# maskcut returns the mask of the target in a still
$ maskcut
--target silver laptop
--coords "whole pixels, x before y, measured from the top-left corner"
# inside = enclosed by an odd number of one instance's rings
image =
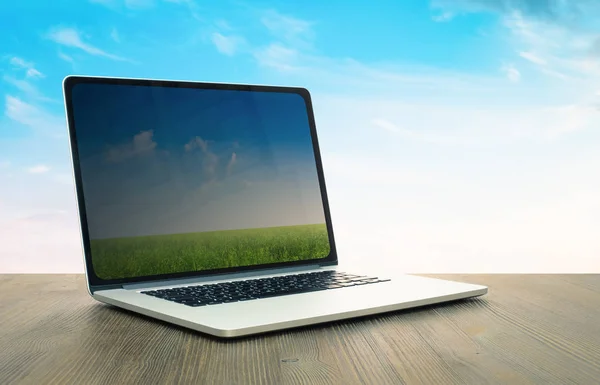
[[[483,286],[387,272],[339,269],[334,238],[310,95],[304,88],[70,76],[63,83],[89,294],[99,301],[218,337],[235,337],[386,312],[482,295],[488,290]]]

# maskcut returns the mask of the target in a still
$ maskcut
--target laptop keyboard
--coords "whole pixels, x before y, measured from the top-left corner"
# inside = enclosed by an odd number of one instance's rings
[[[355,275],[334,271],[317,272],[289,275],[212,284],[190,286],[156,290],[144,291],[140,293],[194,307],[219,304],[296,294],[370,284],[389,281],[389,279],[380,279],[376,277],[371,277]]]

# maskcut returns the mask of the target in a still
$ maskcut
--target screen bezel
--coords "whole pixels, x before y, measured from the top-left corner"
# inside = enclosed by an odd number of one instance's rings
[[[126,284],[210,276],[211,275],[245,272],[255,270],[276,269],[284,267],[323,264],[337,264],[337,256],[323,169],[310,93],[307,89],[299,87],[272,86],[183,81],[144,79],[92,77],[82,76],[67,76],[63,82],[63,87],[74,178],[86,272],[89,286],[109,286]],[[129,85],[136,86],[207,89],[252,92],[294,93],[300,95],[305,102],[313,148],[330,246],[330,252],[328,256],[323,258],[300,261],[295,261],[205,270],[105,280],[97,276],[93,268],[85,204],[76,133],[77,129],[74,120],[72,97],[72,89],[79,84]]]

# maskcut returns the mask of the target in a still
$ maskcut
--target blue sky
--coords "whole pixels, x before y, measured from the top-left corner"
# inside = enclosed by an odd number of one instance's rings
[[[301,95],[293,93],[270,93],[84,84],[73,87],[73,108],[90,235],[91,239],[182,233],[325,223],[306,105]]]
[[[36,228],[52,220],[52,229],[64,229],[65,238],[75,238],[73,201],[60,84],[63,77],[70,73],[296,85],[308,87],[313,93],[317,123],[340,251],[373,252],[383,257],[414,255],[405,265],[408,270],[427,270],[427,266],[467,266],[481,272],[514,255],[533,270],[549,258],[571,259],[573,266],[589,266],[599,251],[600,146],[600,5],[597,1],[475,0],[381,1],[376,6],[370,1],[239,1],[206,2],[194,0],[107,0],[46,2],[25,0],[0,4],[0,19],[5,31],[0,38],[1,101],[0,132],[0,222],[11,228]],[[26,230],[10,230],[9,239],[27,239]],[[398,238],[395,246],[385,246],[390,236]],[[374,222],[381,228],[377,233],[367,231]],[[488,262],[476,262],[482,253]],[[70,250],[76,255],[77,239]]]

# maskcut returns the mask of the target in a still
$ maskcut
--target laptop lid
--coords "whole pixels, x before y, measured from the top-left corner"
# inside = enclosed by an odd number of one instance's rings
[[[63,82],[86,271],[90,287],[110,286],[128,283],[191,277],[258,269],[337,263],[337,258],[310,95],[304,88],[69,76]]]

